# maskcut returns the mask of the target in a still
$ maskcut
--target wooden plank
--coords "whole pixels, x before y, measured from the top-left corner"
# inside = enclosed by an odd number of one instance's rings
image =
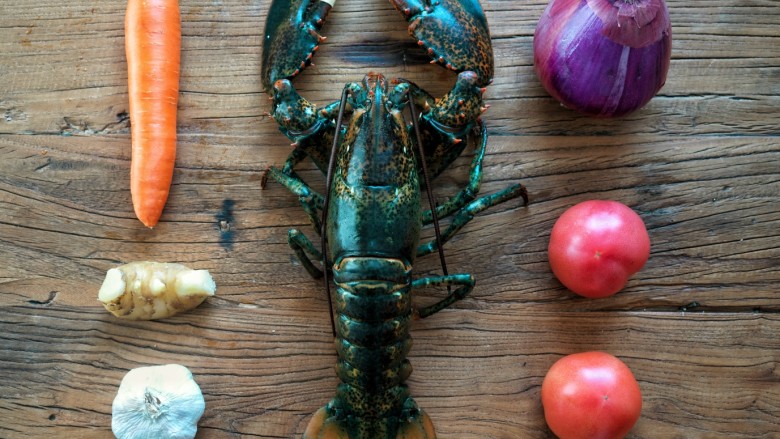
[[[513,13],[502,13],[513,8],[512,1],[493,1],[485,4],[495,42],[497,77],[488,94],[493,130],[505,134],[623,135],[632,133],[773,134],[780,131],[776,110],[780,104],[780,46],[776,32],[780,19],[771,4],[711,3],[693,7],[684,2],[670,2],[675,42],[668,84],[644,110],[618,120],[595,120],[565,111],[541,89],[532,69],[532,35],[545,4],[539,1]],[[0,21],[0,59],[6,71],[0,87],[0,111],[7,116],[0,123],[0,133],[69,133],[80,128],[97,134],[127,130],[116,115],[126,114],[126,68],[124,62],[122,29],[123,5],[115,3],[86,7],[76,2],[45,10],[15,1]],[[267,10],[259,5],[228,2],[221,8],[209,3],[184,4],[181,131],[218,132],[255,125],[267,108],[257,76],[262,26]],[[332,14],[324,31],[330,38],[315,59],[317,65],[307,70],[295,84],[313,102],[333,102],[345,82],[361,78],[366,71],[379,69],[390,76],[404,76],[425,86],[436,95],[443,94],[454,79],[448,71],[427,65],[428,59],[407,35],[402,20],[386,1],[340,5]],[[232,118],[246,119],[237,127],[230,126]],[[264,134],[276,132],[271,122],[266,124]],[[737,17],[751,16],[749,22]]]
[[[562,355],[585,350],[606,350],[624,359],[636,376],[645,397],[642,416],[629,438],[681,437],[774,438],[780,398],[777,370],[780,322],[776,314],[688,313],[676,312],[646,313],[533,313],[495,309],[472,310],[454,309],[417,324],[413,332],[416,344],[410,356],[416,370],[409,383],[420,405],[433,417],[440,437],[481,438],[552,437],[544,425],[539,394],[543,373]],[[182,363],[192,370],[205,395],[208,410],[200,423],[199,438],[250,437],[268,438],[299,437],[311,413],[327,402],[335,390],[334,359],[326,317],[281,306],[249,308],[216,297],[194,312],[162,322],[145,323],[121,322],[104,312],[66,305],[56,300],[44,305],[23,304],[1,308],[0,387],[4,389],[0,412],[9,413],[0,424],[0,434],[9,439],[57,433],[57,437],[103,438],[109,429],[111,403],[126,369],[151,364]]]
[[[526,306],[547,306],[550,301],[567,304],[568,309],[675,309],[695,303],[699,306],[778,310],[780,305],[774,294],[780,277],[778,238],[780,213],[772,201],[780,188],[776,163],[780,160],[780,147],[774,137],[679,138],[672,142],[666,136],[565,138],[493,136],[485,163],[484,194],[519,180],[528,186],[532,201],[528,207],[502,206],[480,215],[446,246],[451,269],[475,273],[480,284],[472,299],[476,303],[510,303],[518,300]],[[275,183],[260,189],[261,170],[271,163],[281,163],[288,148],[269,147],[264,162],[256,162],[252,149],[226,146],[240,143],[242,138],[221,138],[226,144],[220,149],[183,138],[172,193],[160,225],[152,231],[137,227],[129,198],[127,139],[115,137],[84,143],[84,137],[4,136],[0,143],[5,159],[0,164],[0,206],[10,220],[0,223],[1,253],[9,262],[1,273],[7,282],[24,281],[28,291],[40,300],[54,290],[78,297],[87,289],[95,292],[106,270],[117,263],[154,256],[160,260],[190,262],[220,273],[220,282],[239,289],[226,294],[244,296],[249,279],[264,279],[251,284],[265,295],[278,289],[277,277],[293,278],[310,292],[320,289],[292,259],[285,232],[292,226],[311,234],[311,228],[296,199]],[[545,253],[551,225],[565,209],[579,201],[595,197],[621,200],[638,211],[648,226],[653,244],[651,260],[621,295],[610,301],[581,301],[571,296],[551,277]],[[470,154],[465,155],[437,181],[437,195],[445,199],[465,184]],[[227,242],[218,222],[230,202],[232,241]],[[420,258],[417,268],[419,275],[438,270],[436,258]],[[302,167],[304,178],[321,188],[323,176],[309,165]],[[58,288],[43,273],[52,265],[58,266]],[[498,253],[498,258],[474,258],[481,253]],[[0,291],[12,289],[13,283],[0,286]],[[292,283],[287,290],[298,290],[302,286]]]

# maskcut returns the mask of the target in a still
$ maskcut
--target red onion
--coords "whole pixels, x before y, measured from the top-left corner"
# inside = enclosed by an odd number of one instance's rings
[[[609,117],[625,115],[644,106],[664,85],[671,57],[671,26],[665,0],[551,0],[539,22],[534,35],[534,61],[535,69],[545,88],[552,96],[568,107],[592,116]]]

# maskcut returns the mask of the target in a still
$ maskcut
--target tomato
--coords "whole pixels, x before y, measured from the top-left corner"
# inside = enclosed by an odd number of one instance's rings
[[[602,200],[590,200],[578,204],[570,208],[559,217],[552,229],[548,250],[549,262],[553,272],[560,282],[572,291],[583,296],[593,298],[607,297],[616,293],[624,287],[629,277],[641,269],[649,258],[650,242],[646,228],[641,218],[630,208],[619,202]]]
[[[551,430],[561,439],[619,439],[624,437],[634,425],[640,416],[642,404],[640,388],[630,369],[619,359],[607,353],[601,352],[584,352],[566,356],[559,360],[550,368],[543,381],[541,392],[541,397],[546,421]]]

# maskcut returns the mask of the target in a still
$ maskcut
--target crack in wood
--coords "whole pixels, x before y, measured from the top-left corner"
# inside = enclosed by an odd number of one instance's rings
[[[50,291],[49,296],[46,300],[41,301],[37,300],[28,300],[28,303],[32,305],[44,307],[50,306],[54,301],[58,294],[58,292],[56,291]]]

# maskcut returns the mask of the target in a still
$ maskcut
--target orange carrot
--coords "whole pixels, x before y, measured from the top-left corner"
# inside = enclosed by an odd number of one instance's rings
[[[132,145],[131,176],[131,191],[134,210],[140,221],[149,228],[156,225],[167,200],[173,173],[176,150],[176,118],[178,101],[181,35],[180,14],[177,0],[128,0],[125,22],[125,44],[128,69],[128,87]]]

